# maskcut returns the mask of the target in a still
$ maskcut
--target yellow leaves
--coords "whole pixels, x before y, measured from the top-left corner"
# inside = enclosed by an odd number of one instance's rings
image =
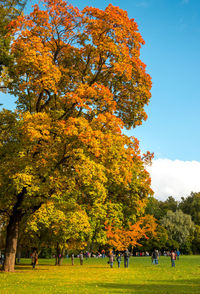
[[[32,184],[33,176],[29,174],[23,173],[16,173],[13,177],[18,192],[22,192],[21,191],[24,186],[28,186]]]
[[[92,160],[86,157],[82,157],[80,161],[79,161],[77,165],[73,165],[79,178],[83,189],[85,186],[85,191],[88,196],[88,200],[97,198],[102,200],[106,198],[106,193],[105,184],[107,180],[106,176],[105,175],[105,169],[103,165],[99,164]]]
[[[50,139],[50,133],[51,121],[47,114],[45,113],[39,113],[31,114],[27,112],[23,115],[23,119],[24,123],[22,128],[25,135],[26,134],[27,135],[30,141],[37,141],[40,139],[47,141]]]
[[[19,193],[20,193],[25,186],[26,189],[28,194],[30,195],[35,193],[39,191],[39,187],[37,185],[37,179],[33,173],[32,167],[27,166],[23,171],[24,172],[17,172],[13,175],[12,176],[13,184],[18,194]]]
[[[21,65],[18,69],[20,74],[21,73],[29,71],[32,73],[29,77],[29,81],[23,81],[21,87],[28,88],[26,87],[34,88],[39,94],[42,89],[50,89],[56,93],[57,93],[57,85],[61,77],[61,73],[59,68],[55,65],[54,58],[51,52],[51,50],[48,46],[44,46],[44,43],[40,36],[31,35],[30,32],[25,30],[22,36],[19,37],[14,43],[12,47],[12,51],[16,56],[16,62]]]
[[[20,158],[22,158],[26,156],[26,155],[25,151],[21,151],[18,153]]]
[[[1,71],[0,80],[0,86],[2,86],[1,90],[2,92],[6,92],[6,89],[11,82],[13,81],[10,77],[9,75],[8,68],[4,66],[3,66]]]
[[[68,234],[70,234],[71,239],[78,240],[80,237],[80,232],[84,232],[87,235],[90,231],[90,224],[89,222],[87,213],[79,208],[77,211],[72,212],[68,214],[68,219],[69,223],[68,228]]]
[[[48,234],[51,234],[51,243],[56,245],[58,241],[61,245],[65,245],[65,243],[73,242],[77,242],[81,243],[84,242],[84,238],[90,233],[90,225],[88,219],[87,213],[78,206],[71,206],[71,212],[69,208],[61,207],[56,206],[53,202],[49,202],[46,204],[41,206],[41,207],[32,217],[28,223],[27,232],[48,232]]]

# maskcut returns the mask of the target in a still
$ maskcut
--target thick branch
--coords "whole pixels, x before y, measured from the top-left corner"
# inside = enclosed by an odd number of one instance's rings
[[[99,74],[101,73],[102,67],[105,62],[101,56],[102,55],[100,55],[98,67],[98,70],[95,76],[89,84],[90,86],[97,81]]]
[[[65,113],[59,118],[57,119],[60,120],[67,119],[72,113],[74,109],[77,104],[78,103],[73,103],[71,107],[65,111]]]
[[[42,92],[40,94],[36,103],[36,112],[39,112],[40,110],[40,103],[42,99],[43,95],[43,91],[44,93],[43,89]]]
[[[41,104],[40,111],[42,111],[47,105],[48,107],[48,105],[52,98],[52,96],[48,90],[47,89],[43,90],[47,93],[49,98],[47,100],[42,106]]]
[[[22,192],[20,192],[17,196],[17,201],[13,208],[13,212],[14,211],[20,210],[19,209],[22,203],[27,192],[27,191],[26,187],[23,187]]]
[[[88,66],[90,62],[91,51],[90,51],[87,57],[87,60],[85,68],[82,73],[82,81],[84,84],[84,77],[87,71],[88,67]]]

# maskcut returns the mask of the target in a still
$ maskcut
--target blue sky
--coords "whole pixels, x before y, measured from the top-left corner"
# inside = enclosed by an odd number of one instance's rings
[[[155,160],[167,159],[171,162],[200,162],[200,156],[199,148],[200,144],[200,134],[199,130],[200,126],[199,116],[200,106],[200,76],[199,72],[200,64],[200,0],[112,0],[108,1],[96,0],[83,0],[85,1],[72,0],[71,3],[81,9],[86,6],[94,6],[103,9],[110,3],[117,6],[127,11],[130,18],[134,18],[139,26],[139,30],[146,43],[142,48],[141,55],[142,61],[147,64],[147,71],[152,77],[153,86],[151,102],[147,108],[148,120],[141,126],[127,133],[136,136],[139,140],[142,151],[148,150],[155,153]],[[13,100],[6,95],[0,94],[0,103],[4,103],[4,108],[13,108]]]

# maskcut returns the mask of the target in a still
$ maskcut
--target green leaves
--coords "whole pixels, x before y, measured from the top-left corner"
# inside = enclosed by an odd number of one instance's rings
[[[178,242],[179,244],[183,245],[186,241],[189,236],[195,229],[194,223],[192,222],[191,217],[190,215],[185,214],[180,210],[175,211],[177,212],[173,212],[169,210],[167,213],[168,214],[164,217],[163,218],[161,223],[168,231],[169,238],[174,240]]]

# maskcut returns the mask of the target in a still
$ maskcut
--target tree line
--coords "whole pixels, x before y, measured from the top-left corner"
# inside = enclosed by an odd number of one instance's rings
[[[143,246],[137,248],[137,250],[146,251],[152,251],[154,247],[161,251],[174,249],[178,248],[182,253],[187,254],[200,254],[200,192],[196,193],[192,192],[188,197],[182,197],[180,201],[178,201],[171,196],[164,201],[158,200],[152,197],[150,198],[145,211],[148,214],[154,216],[157,221],[157,237],[145,240],[141,242]]]

